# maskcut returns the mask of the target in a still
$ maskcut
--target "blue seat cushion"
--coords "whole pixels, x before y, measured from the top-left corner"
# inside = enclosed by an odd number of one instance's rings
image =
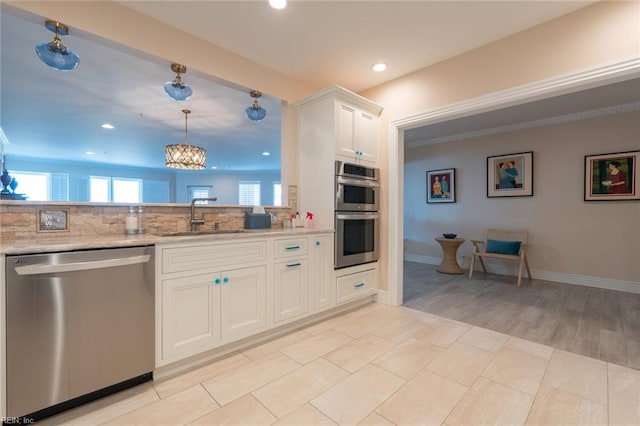
[[[510,241],[496,240],[488,239],[487,241],[486,252],[510,255],[518,255],[520,250],[521,245],[521,241]]]

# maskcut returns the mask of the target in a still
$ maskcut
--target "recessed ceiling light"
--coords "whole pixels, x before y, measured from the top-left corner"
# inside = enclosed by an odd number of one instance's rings
[[[101,125],[102,128],[107,129],[114,129],[114,126],[112,124],[108,123],[105,123]]]
[[[85,154],[87,155],[91,155],[89,156],[94,155],[95,155],[95,152],[91,151],[86,151]]]
[[[381,62],[376,62],[378,63],[374,63],[372,66],[373,71],[378,72],[382,72],[386,70],[387,66],[385,63]]]
[[[266,151],[261,154],[264,156],[270,156],[271,154],[270,152]]]
[[[272,8],[277,9],[284,9],[287,5],[287,1],[285,0],[269,0],[269,3]]]

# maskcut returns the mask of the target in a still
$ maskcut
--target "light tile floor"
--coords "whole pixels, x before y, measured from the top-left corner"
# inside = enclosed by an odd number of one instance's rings
[[[42,424],[183,425],[457,425],[466,424],[499,425],[640,425],[640,371],[552,348],[547,346],[404,307],[392,307],[374,303],[225,358],[204,367],[165,381],[145,384],[48,419]]]

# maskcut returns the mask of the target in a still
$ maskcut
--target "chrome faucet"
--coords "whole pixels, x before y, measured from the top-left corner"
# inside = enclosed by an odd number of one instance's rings
[[[198,218],[195,217],[195,210],[196,202],[203,201],[217,201],[217,197],[213,197],[209,198],[193,198],[191,201],[190,215],[190,219],[191,231],[196,231],[198,225],[201,225],[205,223],[204,214]]]

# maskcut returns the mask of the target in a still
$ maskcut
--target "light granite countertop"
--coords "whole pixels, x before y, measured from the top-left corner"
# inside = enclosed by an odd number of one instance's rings
[[[89,249],[94,249],[139,246],[172,243],[230,240],[265,237],[292,236],[314,234],[333,233],[333,229],[297,228],[289,229],[275,228],[273,229],[245,230],[235,233],[205,234],[170,236],[163,236],[151,234],[135,235],[90,235],[77,237],[53,237],[49,235],[43,238],[12,240],[0,240],[0,254],[10,255],[17,254],[29,254]]]

